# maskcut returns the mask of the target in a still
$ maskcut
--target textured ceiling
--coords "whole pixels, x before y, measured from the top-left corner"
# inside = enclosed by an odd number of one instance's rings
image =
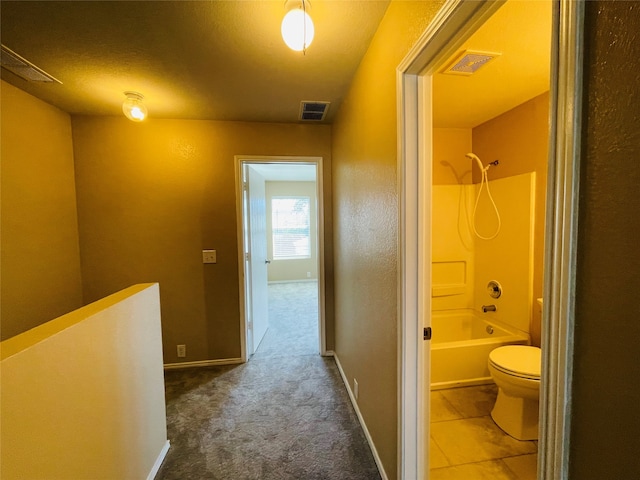
[[[0,1],[2,43],[60,80],[63,85],[28,83],[2,68],[2,79],[72,114],[120,115],[125,90],[142,92],[152,117],[250,121],[297,122],[301,101],[331,101],[326,123],[331,123],[358,66],[389,4],[389,0],[311,0],[316,36],[306,55],[287,49],[280,36],[280,24],[285,12],[283,0],[145,1]],[[470,77],[435,74],[434,79],[434,124],[438,127],[471,128],[548,90],[551,31],[551,2],[536,0],[510,0],[460,48],[495,51],[503,54]]]
[[[388,0],[312,0],[311,12],[316,28],[315,38],[305,55],[291,50],[283,43],[280,32],[281,20],[286,12],[283,0],[191,1],[1,1],[1,36],[3,44],[63,82],[63,85],[27,83],[2,69],[2,79],[72,114],[120,115],[124,91],[133,90],[143,94],[150,113],[155,117],[254,121],[297,122],[301,100],[332,102],[327,120],[331,121],[388,5]]]

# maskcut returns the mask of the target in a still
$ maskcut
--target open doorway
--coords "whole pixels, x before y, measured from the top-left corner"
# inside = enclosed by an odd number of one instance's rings
[[[237,205],[240,261],[242,329],[242,357],[245,361],[254,355],[271,356],[294,352],[298,354],[325,354],[324,323],[324,284],[322,228],[322,206],[321,157],[263,157],[237,156],[236,160],[237,168]]]
[[[400,293],[402,386],[401,391],[401,478],[429,478],[429,429],[431,361],[431,344],[422,340],[430,340],[433,285],[432,246],[432,204],[434,147],[432,89],[436,73],[478,29],[500,9],[505,2],[478,2],[448,1],[419,41],[398,68],[399,100],[399,128],[401,191],[401,284]],[[582,9],[573,2],[553,3],[553,32],[551,98],[549,137],[549,177],[544,261],[545,275],[544,289],[542,377],[540,396],[540,424],[538,464],[538,478],[562,478],[566,467],[570,422],[566,392],[570,391],[571,372],[567,359],[571,356],[573,274],[574,270],[575,222],[574,208],[577,198],[576,170],[578,151],[580,72],[575,70],[580,47]]]
[[[489,471],[497,479],[514,474],[521,478],[537,478],[537,398],[540,382],[540,363],[527,372],[532,392],[526,415],[504,407],[504,387],[502,395],[489,366],[488,358],[508,351],[516,361],[526,354],[540,355],[540,308],[536,299],[541,298],[549,131],[552,1],[507,1],[457,48],[455,54],[434,69],[432,94],[433,104],[431,203],[431,306],[430,315],[434,338],[431,343],[429,428],[430,432],[430,470],[434,476],[465,469],[469,477],[479,477]],[[513,373],[514,381],[523,382],[522,372]],[[513,395],[511,383],[505,388]]]

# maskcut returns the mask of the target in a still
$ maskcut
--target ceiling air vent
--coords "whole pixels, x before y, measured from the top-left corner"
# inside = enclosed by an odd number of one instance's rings
[[[467,50],[457,56],[441,73],[447,74],[462,75],[468,76],[473,74],[480,68],[495,58],[501,55],[500,53],[475,51]]]
[[[303,121],[322,121],[325,119],[330,103],[325,101],[303,101],[301,103],[300,114],[299,119]]]
[[[1,66],[18,76],[28,81],[37,82],[52,82],[63,83],[44,71],[19,55],[4,45],[1,45]]]

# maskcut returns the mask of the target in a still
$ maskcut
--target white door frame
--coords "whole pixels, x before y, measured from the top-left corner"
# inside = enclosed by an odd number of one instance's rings
[[[318,286],[318,318],[319,340],[319,353],[327,356],[326,344],[325,311],[324,231],[323,164],[323,157],[299,156],[271,156],[235,155],[236,205],[237,229],[240,308],[241,358],[244,363],[248,360],[247,343],[247,330],[246,305],[247,297],[245,289],[246,285],[245,279],[247,275],[244,254],[246,248],[243,227],[244,223],[243,194],[243,170],[245,164],[266,164],[315,165],[316,171],[317,224],[317,244],[318,252],[317,256]]]
[[[244,186],[246,187],[243,193],[243,213],[245,217],[243,226],[246,230],[242,238],[246,241],[245,252],[249,254],[245,261],[245,290],[247,328],[246,341],[248,357],[253,355],[264,337],[269,327],[268,296],[268,263],[266,217],[266,180],[260,173],[253,168],[253,164],[246,164],[243,170]]]
[[[430,325],[431,179],[432,157],[431,120],[432,106],[431,78],[437,68],[500,7],[503,1],[483,1],[448,0],[433,21],[397,69],[399,192],[400,201],[399,256],[399,411],[398,462],[399,478],[407,480],[428,478],[428,445],[424,440],[428,434],[429,344],[422,339],[422,328]],[[575,258],[577,239],[577,219],[581,115],[582,49],[584,8],[583,1],[554,0],[551,96],[551,126],[548,173],[543,324],[543,348],[538,473],[540,479],[568,479],[569,436],[571,415],[572,351],[574,322]]]

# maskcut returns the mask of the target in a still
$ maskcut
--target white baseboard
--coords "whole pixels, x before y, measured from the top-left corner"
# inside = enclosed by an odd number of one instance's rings
[[[164,369],[167,370],[188,368],[197,367],[217,366],[226,365],[232,365],[244,363],[241,358],[231,358],[229,359],[223,359],[211,360],[199,361],[185,362],[164,364]]]
[[[372,438],[369,432],[354,395],[353,394],[350,384],[345,374],[338,357],[334,352],[332,352],[344,384],[346,388],[359,421],[363,430],[372,452],[373,456],[382,479],[383,480],[388,480],[388,479],[381,460],[376,449]]]
[[[153,480],[158,472],[166,455],[169,450],[170,446],[170,442],[171,441],[167,440],[159,454],[152,468],[147,477],[147,480]]]

